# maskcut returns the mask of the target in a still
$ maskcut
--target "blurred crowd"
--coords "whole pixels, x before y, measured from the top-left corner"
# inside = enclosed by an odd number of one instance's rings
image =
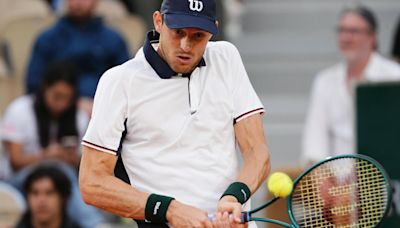
[[[152,27],[152,13],[160,8],[162,0],[146,0],[145,5],[142,1],[132,0],[0,0],[0,75],[4,81],[0,82],[3,86],[1,118],[0,179],[0,202],[6,196],[18,204],[4,204],[0,208],[24,212],[20,218],[9,217],[0,217],[0,227],[16,225],[20,227],[94,227],[117,219],[85,204],[80,195],[78,184],[78,174],[81,151],[80,141],[87,127],[91,114],[93,99],[100,76],[109,68],[121,64],[131,58],[140,47],[146,31]],[[237,22],[242,2],[238,0],[222,0],[218,2],[222,22],[226,16],[232,20],[234,25],[225,30],[232,38],[240,33]],[[15,47],[22,49],[26,56],[16,54]],[[223,31],[214,39],[224,39]],[[6,84],[5,80],[14,80],[15,84]],[[25,196],[25,200],[21,200],[20,194]],[[2,210],[1,214],[8,214]]]
[[[26,93],[14,99],[2,112],[0,136],[3,148],[0,153],[0,180],[10,186],[0,188],[12,193],[18,203],[18,191],[25,196],[26,203],[18,206],[24,214],[18,221],[18,227],[92,227],[107,222],[106,216],[99,210],[84,204],[79,193],[77,175],[80,158],[80,141],[87,127],[92,107],[92,101],[99,78],[107,69],[120,64],[132,57],[137,50],[144,35],[144,31],[152,27],[152,13],[159,8],[162,0],[146,0],[146,4],[138,0],[39,0],[45,8],[36,7],[33,0],[0,0],[0,38],[2,29],[21,15],[29,14],[29,4],[36,8],[39,18],[45,11],[52,19],[48,26],[35,37],[23,71],[18,71],[6,43],[0,40],[0,75],[24,74],[19,82]],[[354,153],[354,123],[352,102],[354,86],[363,81],[400,81],[400,68],[399,64],[382,56],[376,51],[378,23],[372,11],[362,6],[357,6],[343,11],[337,24],[338,47],[342,54],[343,61],[318,73],[312,88],[311,101],[305,127],[304,138],[303,159],[309,162],[317,161],[325,157],[342,153]],[[240,18],[244,11],[243,2],[239,0],[217,1],[220,7],[220,23],[224,30],[216,39],[235,38],[241,34]],[[123,31],[109,25],[123,22],[115,17],[125,17],[131,19],[138,19],[144,29],[138,31],[128,28],[128,33],[137,38],[129,39]],[[400,61],[400,21],[399,21],[392,54],[395,60]]]

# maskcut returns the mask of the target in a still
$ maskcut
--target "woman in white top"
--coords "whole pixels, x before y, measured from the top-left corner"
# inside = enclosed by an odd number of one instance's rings
[[[39,91],[34,95],[29,95],[23,96],[15,100],[6,110],[2,125],[2,140],[8,153],[11,167],[14,172],[43,160],[57,160],[62,161],[76,168],[80,160],[79,143],[81,137],[87,126],[88,119],[84,112],[77,110],[77,98],[76,87],[77,79],[74,67],[65,62],[59,62],[50,67],[43,77]]]
[[[25,179],[37,164],[38,165],[44,162],[51,162],[63,171],[68,177],[72,184],[72,192],[67,210],[71,218],[78,222],[81,227],[94,227],[103,220],[99,213],[95,208],[85,205],[81,198],[79,191],[76,171],[81,157],[80,146],[80,141],[86,129],[88,122],[88,117],[86,113],[77,108],[77,74],[74,67],[67,62],[59,62],[50,66],[43,76],[39,89],[35,95],[25,95],[15,100],[8,108],[5,113],[1,128],[1,136],[12,172],[9,182],[17,188],[21,190]]]

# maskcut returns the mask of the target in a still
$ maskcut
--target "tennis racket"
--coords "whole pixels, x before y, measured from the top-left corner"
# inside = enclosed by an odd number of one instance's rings
[[[288,213],[292,224],[288,224],[280,221],[265,218],[253,217],[252,215],[268,206],[278,200],[279,197],[272,199],[259,207],[249,211],[242,213],[242,223],[253,221],[272,223],[289,228],[330,228],[377,227],[387,213],[391,200],[391,189],[388,176],[381,165],[376,161],[369,157],[361,155],[344,155],[326,159],[312,166],[295,179],[292,193],[288,197]]]

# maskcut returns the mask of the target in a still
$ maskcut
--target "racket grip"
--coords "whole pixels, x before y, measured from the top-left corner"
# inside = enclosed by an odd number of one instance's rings
[[[249,222],[250,217],[250,213],[246,211],[247,212],[242,212],[241,215],[241,223],[243,224]],[[216,217],[216,215],[214,214],[208,214],[208,217],[209,221],[215,221]]]
[[[250,213],[247,211],[243,212],[241,214],[241,223],[243,224],[249,222],[250,218]]]

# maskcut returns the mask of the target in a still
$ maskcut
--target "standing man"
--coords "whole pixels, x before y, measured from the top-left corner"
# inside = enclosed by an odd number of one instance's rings
[[[80,185],[84,200],[88,203],[118,215],[138,220],[139,227],[166,227],[168,223],[173,227],[222,227],[239,226],[242,204],[247,210],[250,205],[245,204],[266,178],[270,169],[268,148],[265,140],[261,115],[264,109],[250,82],[238,51],[233,45],[227,42],[209,42],[212,36],[217,33],[216,9],[214,0],[164,0],[160,11],[156,11],[153,15],[155,30],[148,33],[144,46],[138,52],[135,58],[106,72],[101,79],[96,92],[92,117],[89,127],[83,141],[84,146],[80,172]],[[235,148],[237,142],[243,158],[243,164],[240,168]],[[217,214],[217,219],[212,222],[208,219],[207,214]]]
[[[376,52],[377,42],[377,34],[378,26],[374,15],[368,8],[361,6],[346,9],[342,12],[337,29],[337,35],[338,45],[343,57],[343,62],[337,64],[323,71],[318,74],[312,88],[311,99],[304,133],[302,158],[306,161],[313,162],[318,161],[328,156],[353,153],[355,152],[354,125],[354,89],[357,84],[364,81],[369,82],[387,81],[400,80],[400,65],[383,57]]]
[[[130,59],[127,46],[121,35],[106,25],[102,18],[95,15],[95,9],[99,0],[66,0],[66,15],[61,17],[56,23],[39,35],[35,42],[27,69],[26,86],[28,93],[35,93],[39,88],[39,83],[46,68],[52,63],[58,61],[67,61],[71,62],[78,68],[79,76],[78,85],[79,99],[79,106],[89,113],[91,112],[92,100],[95,93],[99,78],[107,69],[120,64]]]

